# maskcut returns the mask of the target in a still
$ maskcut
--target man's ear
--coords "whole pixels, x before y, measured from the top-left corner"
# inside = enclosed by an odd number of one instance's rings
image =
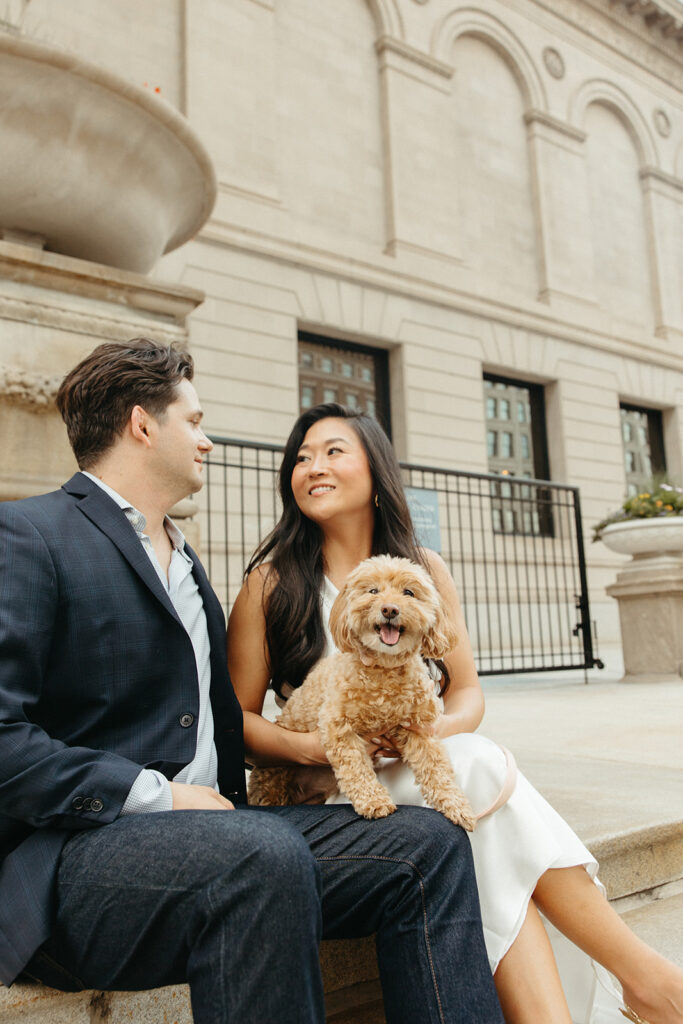
[[[135,440],[139,441],[146,445],[150,445],[150,433],[149,429],[150,423],[150,415],[140,406],[136,404],[131,411],[129,423],[131,433]]]

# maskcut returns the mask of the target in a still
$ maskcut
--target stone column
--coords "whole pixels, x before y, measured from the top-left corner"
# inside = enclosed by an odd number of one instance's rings
[[[683,221],[683,180],[667,174],[655,168],[647,167],[640,172],[649,238],[655,317],[655,334],[668,340],[683,340],[683,300],[681,296],[679,269],[683,261],[683,243],[681,239],[681,225]]]
[[[540,299],[555,306],[569,301],[595,306],[594,277],[594,255],[590,228],[591,218],[584,148],[586,133],[543,112],[531,110],[526,115],[536,209],[540,271]]]
[[[455,140],[443,129],[451,120],[451,89],[452,67],[394,38],[383,36],[376,43],[380,71],[384,148],[387,237],[386,252],[394,257],[405,251],[447,260],[460,260],[459,243],[460,228],[458,214]]]
[[[607,593],[618,601],[625,669],[624,682],[640,682],[670,680],[680,680],[683,673],[683,556],[665,554],[654,557],[636,558],[618,573],[615,583],[607,587]]]

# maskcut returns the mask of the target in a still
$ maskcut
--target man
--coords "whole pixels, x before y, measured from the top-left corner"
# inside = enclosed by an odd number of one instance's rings
[[[494,1024],[502,1021],[486,961],[467,837],[434,811],[410,807],[378,822],[365,822],[348,807],[245,808],[241,712],[228,680],[223,612],[196,557],[166,513],[176,502],[202,486],[202,461],[213,446],[203,432],[190,355],[143,338],[124,344],[102,344],[64,378],[57,399],[80,470],[57,492],[0,506],[0,980],[8,984],[24,971],[57,988],[139,989],[189,981],[195,1024],[317,1024],[325,1019],[318,955],[319,939],[376,933],[387,1018],[391,1022]]]

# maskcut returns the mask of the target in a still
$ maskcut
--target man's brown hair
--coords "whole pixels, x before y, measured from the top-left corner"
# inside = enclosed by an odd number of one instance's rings
[[[106,343],[99,346],[66,375],[59,388],[56,403],[66,425],[69,441],[81,469],[88,469],[111,447],[122,433],[134,407],[139,404],[148,413],[158,419],[163,417],[167,408],[177,397],[176,388],[183,379],[192,380],[194,371],[193,359],[188,352],[142,337],[123,343]]]

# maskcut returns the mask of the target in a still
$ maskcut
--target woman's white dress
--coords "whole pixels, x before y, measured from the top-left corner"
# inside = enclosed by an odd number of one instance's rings
[[[597,862],[567,824],[532,786],[522,773],[518,773],[516,785],[507,803],[488,817],[482,819],[470,835],[480,899],[486,945],[492,971],[512,944],[524,920],[529,900],[541,875],[548,869],[583,865],[594,880],[597,874]],[[476,813],[489,807],[501,791],[507,771],[505,755],[498,745],[478,734],[458,734],[444,740],[458,780]],[[547,924],[574,1024],[610,1024],[623,1021],[613,1000],[596,991],[596,980],[590,959]],[[425,803],[410,771],[400,761],[388,760],[379,765],[378,776],[388,788],[395,803],[418,805]],[[327,634],[327,655],[336,651],[327,627],[330,610],[338,592],[330,580],[325,579],[322,595],[323,620]],[[329,803],[349,802],[341,794],[328,798]]]

